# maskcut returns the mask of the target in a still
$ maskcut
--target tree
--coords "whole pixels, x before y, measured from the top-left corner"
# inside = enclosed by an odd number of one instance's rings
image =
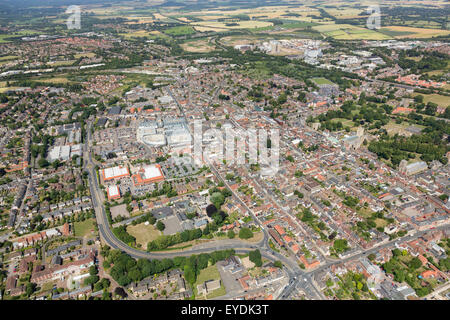
[[[220,192],[215,192],[211,195],[210,200],[215,206],[218,210],[219,210],[223,203],[224,203],[225,199],[224,195]]]
[[[89,273],[92,277],[92,275],[97,275],[98,273],[98,271],[95,265],[91,266],[89,269]]]
[[[252,250],[249,254],[249,259],[254,263],[256,267],[261,267],[262,265],[262,261],[261,254],[258,248],[257,250],[253,251]]]
[[[274,266],[281,269],[283,266],[281,261],[279,260],[278,260],[274,262]]]
[[[44,158],[40,158],[38,162],[39,167],[43,168],[48,166],[49,164],[49,162]]]
[[[348,243],[346,239],[336,239],[334,242],[333,246],[337,253],[342,253],[348,250]]]
[[[420,268],[422,265],[422,263],[419,258],[415,257],[410,261],[409,266],[409,267],[413,269],[414,270]]]
[[[122,287],[116,287],[114,291],[115,295],[117,295],[123,298],[126,298],[128,295]]]
[[[26,295],[29,297],[34,293],[36,288],[36,284],[34,283],[28,282],[26,286]]]
[[[233,230],[229,230],[227,234],[228,238],[231,239],[235,238],[235,232]]]
[[[374,261],[376,257],[377,256],[373,253],[372,253],[368,255],[368,259],[371,261]]]
[[[159,231],[163,231],[165,228],[165,226],[163,222],[159,221],[158,221],[156,225],[156,227]]]
[[[239,238],[244,239],[248,239],[253,237],[253,233],[249,228],[243,227],[245,228],[241,228],[241,230],[239,232]]]
[[[92,275],[84,279],[84,285],[93,285],[99,281],[99,277],[96,275]]]

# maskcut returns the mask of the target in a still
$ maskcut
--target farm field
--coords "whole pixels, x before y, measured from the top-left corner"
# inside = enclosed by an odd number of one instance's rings
[[[180,44],[184,51],[198,53],[210,52],[216,49],[217,48],[206,40],[198,40],[196,41],[191,41]]]
[[[312,27],[313,29],[322,33],[323,35],[331,37],[338,40],[363,40],[361,39],[370,40],[384,40],[391,39],[391,37],[382,33],[373,30],[367,29],[361,27],[345,24],[327,24],[325,25],[320,25]]]
[[[386,33],[391,33],[392,36],[398,39],[405,38],[429,38],[437,36],[443,36],[450,35],[450,31],[446,30],[434,29],[429,29],[412,27],[400,26],[387,26],[382,28],[380,32]]]
[[[164,33],[171,35],[177,36],[178,35],[187,35],[195,33],[195,32],[191,26],[179,26],[164,30]]]
[[[118,34],[124,37],[126,39],[138,38],[145,37],[152,38],[163,37],[167,37],[167,36],[158,31],[149,31],[151,32],[144,30],[137,30],[137,31],[126,33],[124,33]]]
[[[264,21],[252,20],[254,21],[241,21],[233,22],[238,25],[226,26],[230,22],[208,21],[197,22],[192,26],[198,31],[221,31],[231,29],[250,29],[266,27],[274,25],[273,23]]]
[[[325,11],[336,18],[343,19],[350,19],[360,17],[362,17],[358,15],[363,12],[364,12],[364,10],[355,8],[345,7],[340,7],[342,6],[335,8],[326,8]]]

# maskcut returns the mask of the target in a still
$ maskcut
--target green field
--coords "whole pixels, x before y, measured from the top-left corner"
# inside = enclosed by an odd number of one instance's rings
[[[76,237],[82,237],[87,236],[91,234],[91,231],[94,231],[94,219],[92,218],[88,219],[84,220],[86,221],[75,222],[74,225],[74,233]]]
[[[317,84],[318,85],[327,84],[331,85],[334,83],[329,80],[325,78],[319,77],[321,78],[312,78],[311,80]]]
[[[218,270],[216,265],[212,265],[200,271],[200,273],[198,276],[193,289],[197,299],[202,299],[203,295],[197,296],[197,285],[201,284],[206,281],[210,280],[214,280],[221,279],[220,274]],[[216,290],[215,290],[206,296],[207,299],[211,299],[213,298],[222,296],[226,294],[226,291],[224,286],[222,282],[220,288]]]
[[[147,246],[148,242],[152,241],[159,237],[162,233],[153,226],[154,225],[148,224],[150,225],[145,225],[145,223],[141,223],[141,224],[134,225],[136,226],[131,225],[127,227],[127,231],[128,233],[136,238],[136,243],[141,245],[143,249],[147,249]]]
[[[414,96],[418,95],[422,95],[424,98],[424,103],[432,102],[437,104],[442,107],[446,107],[450,106],[450,97],[442,95],[436,94],[422,94],[414,93]]]
[[[164,30],[164,34],[165,33],[169,35],[176,36],[183,35],[187,35],[194,34],[195,32],[191,26],[176,26],[178,27],[174,27]]]

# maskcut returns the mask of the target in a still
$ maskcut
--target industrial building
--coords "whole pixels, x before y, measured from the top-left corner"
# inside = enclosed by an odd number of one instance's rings
[[[82,148],[81,144],[77,144],[72,146],[67,145],[61,146],[56,146],[51,149],[47,157],[49,162],[52,162],[56,160],[65,161],[70,159],[75,155],[82,156]]]

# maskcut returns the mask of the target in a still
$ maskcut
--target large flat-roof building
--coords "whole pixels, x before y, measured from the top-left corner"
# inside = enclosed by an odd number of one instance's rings
[[[120,199],[120,191],[118,186],[116,185],[110,185],[107,190],[108,200]]]
[[[106,168],[101,170],[102,177],[104,181],[107,181],[129,176],[130,175],[129,171],[127,167],[117,166],[116,167]]]
[[[53,147],[49,152],[48,157],[48,161],[52,162],[56,160],[65,161],[69,160],[71,158],[75,155],[82,156],[82,151],[81,144],[71,145],[57,146]]]
[[[138,171],[138,173],[134,174],[132,177],[133,183],[135,186],[139,186],[151,183],[159,182],[164,180],[164,176],[162,172],[161,168],[159,164],[155,164],[153,165],[145,166]]]

